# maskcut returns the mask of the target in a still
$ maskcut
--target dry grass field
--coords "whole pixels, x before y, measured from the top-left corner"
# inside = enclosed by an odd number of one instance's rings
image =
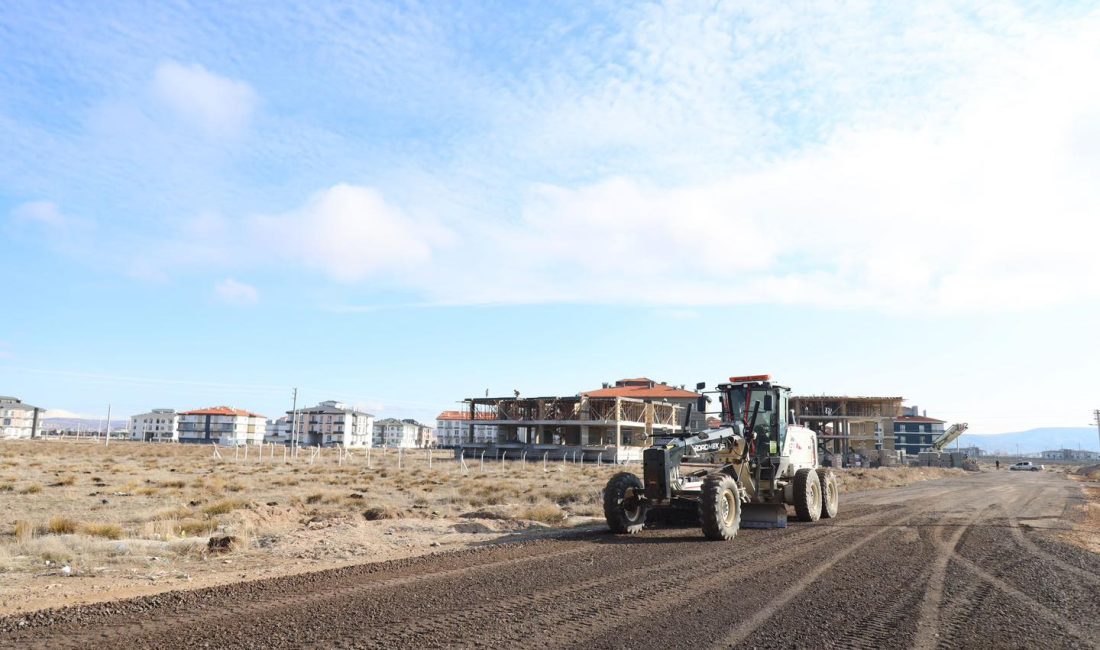
[[[371,561],[386,560],[498,541],[502,538],[536,536],[555,529],[602,522],[601,491],[608,477],[621,468],[534,460],[458,464],[450,451],[435,450],[430,461],[426,450],[371,450],[369,460],[364,449],[342,457],[336,449],[325,449],[315,458],[305,449],[295,458],[284,458],[283,449],[238,451],[222,449],[218,460],[209,446],[114,443],[108,446],[86,442],[41,440],[0,442],[0,613],[209,585]],[[884,469],[840,472],[843,491],[887,487],[943,476],[960,470]]]

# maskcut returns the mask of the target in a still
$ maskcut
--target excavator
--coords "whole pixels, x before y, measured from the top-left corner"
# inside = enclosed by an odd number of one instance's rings
[[[604,514],[611,531],[618,534],[633,534],[641,532],[651,511],[667,509],[697,513],[705,538],[713,540],[733,540],[740,527],[767,528],[787,527],[787,505],[793,506],[799,520],[810,522],[837,516],[839,501],[838,485],[834,473],[819,466],[816,432],[797,424],[793,410],[789,408],[790,388],[773,383],[769,374],[730,377],[728,382],[717,385],[721,414],[719,427],[689,431],[690,407],[681,431],[656,437],[653,444],[643,451],[642,477],[623,471],[611,477],[604,491]],[[696,407],[705,412],[707,398],[704,394]]]

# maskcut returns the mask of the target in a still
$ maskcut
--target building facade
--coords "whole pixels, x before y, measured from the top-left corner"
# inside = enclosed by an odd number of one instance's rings
[[[268,419],[266,425],[266,430],[264,439],[265,443],[288,445],[291,441],[290,430],[290,419],[287,415],[276,419]]]
[[[291,418],[289,436],[296,436],[299,446],[333,446],[350,448],[372,446],[375,417],[371,414],[357,410],[337,401],[324,401],[314,407],[302,409],[286,413]]]
[[[218,406],[179,413],[178,440],[182,443],[201,443],[233,446],[262,444],[266,430],[266,416],[226,406]]]
[[[464,422],[468,416],[460,411],[443,411],[437,417],[437,426],[435,431],[436,445],[442,448],[455,448],[467,441],[469,434],[469,426]],[[483,444],[494,443],[498,441],[499,429],[495,424],[476,424],[474,432],[474,442]]]
[[[916,406],[904,408],[904,414],[894,420],[894,444],[896,449],[904,451],[906,455],[915,456],[921,452],[930,451],[934,441],[945,433],[945,421],[928,417],[924,414],[920,414]]]
[[[151,442],[173,442],[178,440],[178,433],[179,415],[172,409],[154,409],[150,412],[131,416],[130,421],[130,436],[132,440]]]
[[[16,397],[0,396],[0,438],[16,439],[21,438],[31,438],[37,436],[43,409],[26,404]]]
[[[1045,460],[1068,460],[1077,461],[1100,460],[1100,452],[1096,452],[1077,449],[1059,449],[1057,450],[1049,450],[1040,452],[1041,458]]]
[[[422,424],[413,419],[407,419],[386,418],[374,422],[374,445],[398,448],[421,448],[434,446],[435,438],[432,428]]]

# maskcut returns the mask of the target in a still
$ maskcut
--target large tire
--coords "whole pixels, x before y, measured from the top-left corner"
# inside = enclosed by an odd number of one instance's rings
[[[811,468],[805,468],[797,471],[794,478],[794,505],[799,520],[805,522],[814,522],[820,519],[822,510],[821,485],[816,471]]]
[[[821,519],[827,519],[832,518],[837,515],[839,504],[839,492],[837,480],[835,474],[829,470],[823,471],[818,471],[821,487],[822,502],[821,511]]]
[[[741,518],[741,502],[737,483],[731,476],[721,473],[707,475],[703,482],[699,504],[699,514],[703,532],[706,538],[712,540],[732,540],[739,530]]]
[[[636,475],[628,472],[621,472],[612,477],[605,488],[603,498],[604,512],[610,531],[616,534],[636,534],[643,529],[648,508],[644,503],[636,500],[634,495],[641,495],[644,490],[642,482]]]

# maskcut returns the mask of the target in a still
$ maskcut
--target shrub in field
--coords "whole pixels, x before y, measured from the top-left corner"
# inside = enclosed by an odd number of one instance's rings
[[[19,493],[27,495],[30,494],[36,494],[41,493],[43,489],[41,485],[37,484],[32,484],[24,487]]]
[[[566,514],[558,505],[551,503],[543,503],[530,506],[522,511],[519,518],[546,523],[559,523],[566,518]]]
[[[207,551],[212,554],[221,554],[234,552],[243,549],[246,544],[240,537],[230,536],[211,537],[208,541],[207,546]]]
[[[176,528],[182,536],[195,536],[210,533],[218,529],[219,523],[218,519],[207,519],[203,520],[197,519],[186,519],[176,523]]]
[[[18,541],[22,542],[30,540],[35,535],[35,527],[31,522],[24,520],[19,520],[14,523],[13,530],[13,534]]]
[[[84,524],[80,529],[84,534],[95,537],[101,537],[113,540],[122,539],[124,531],[120,525],[113,523],[88,522]]]
[[[363,517],[369,521],[400,518],[402,513],[392,506],[386,505],[376,505],[368,508],[363,512]]]
[[[77,530],[79,526],[78,522],[68,518],[59,516],[55,516],[49,520],[44,528],[44,532],[52,534],[74,534]]]
[[[202,511],[208,515],[218,515],[227,514],[237,509],[242,508],[248,503],[246,501],[238,499],[223,499],[204,508]]]

